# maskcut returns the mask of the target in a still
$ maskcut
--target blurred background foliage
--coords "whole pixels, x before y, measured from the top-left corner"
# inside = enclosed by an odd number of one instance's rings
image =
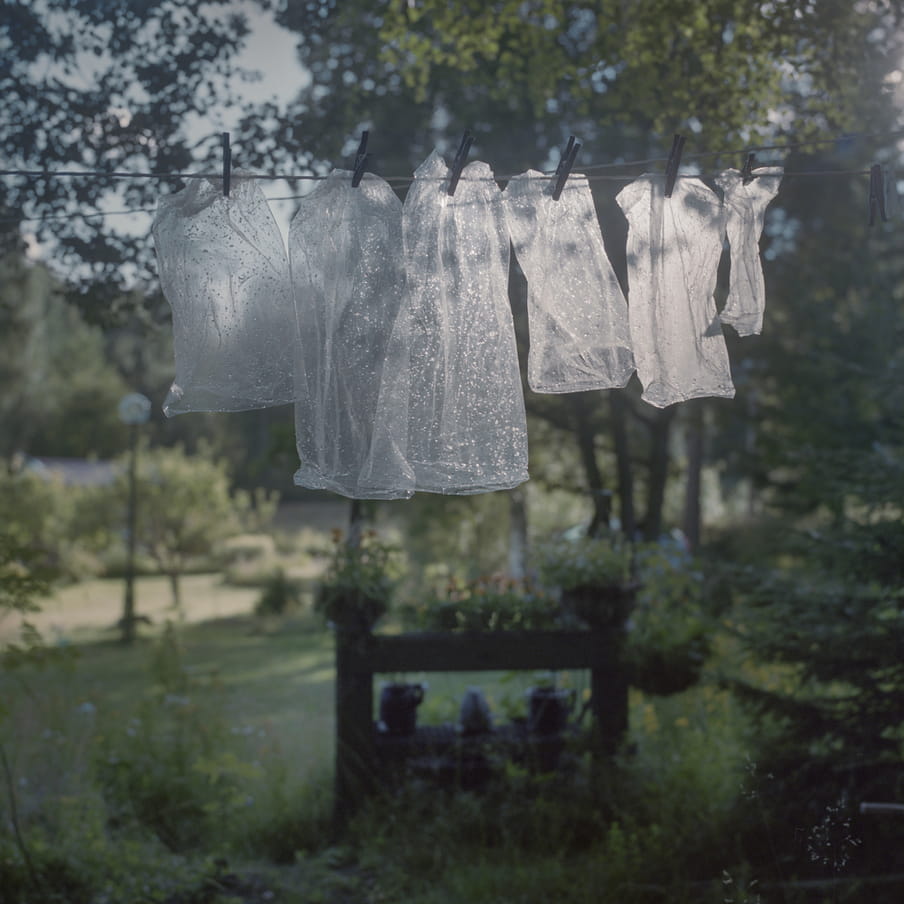
[[[622,881],[656,859],[661,883],[682,857],[662,839],[707,839],[724,853],[747,838],[744,856],[764,870],[795,825],[813,825],[842,798],[903,800],[904,598],[904,278],[898,217],[868,226],[868,165],[901,165],[902,3],[895,0],[744,2],[737,0],[545,0],[447,3],[434,0],[115,3],[10,0],[0,21],[1,154],[8,169],[131,172],[218,171],[219,129],[231,128],[237,167],[310,176],[349,164],[363,128],[371,131],[369,168],[381,175],[408,176],[436,145],[450,157],[465,127],[477,136],[471,158],[488,160],[498,176],[554,167],[569,133],[584,143],[577,164],[618,163],[591,183],[607,249],[623,284],[625,223],[613,197],[643,169],[661,170],[674,130],[689,135],[686,157],[707,177],[725,166],[740,166],[749,145],[777,145],[759,153],[762,162],[784,161],[788,175],[769,210],[762,247],[768,297],[764,335],[741,340],[726,330],[737,396],[654,410],[640,401],[640,388],[555,397],[527,392],[531,482],[515,493],[366,505],[365,519],[405,548],[408,572],[398,595],[413,605],[479,600],[489,591],[533,605],[537,545],[550,538],[614,532],[643,541],[669,562],[655,596],[689,604],[692,634],[705,622],[708,658],[690,710],[634,697],[634,779],[616,808],[575,807],[604,838],[606,882]],[[296,462],[290,409],[163,419],[160,407],[172,375],[170,313],[157,285],[148,216],[92,216],[113,209],[152,209],[158,194],[178,190],[181,180],[45,178],[33,175],[0,177],[0,605],[19,611],[52,580],[72,582],[123,571],[126,431],[115,410],[125,392],[141,391],[155,403],[139,449],[139,570],[168,576],[176,602],[183,574],[211,570],[259,593],[260,618],[310,608],[325,532],[315,518],[325,499],[290,486]],[[167,822],[150,828],[170,845],[184,804],[198,833],[211,833],[241,808],[235,788],[257,781],[295,845],[288,848],[258,808],[248,844],[289,858],[316,845],[325,821],[322,799],[300,825],[296,807],[307,792],[253,775],[208,739],[171,699],[153,722],[143,709],[132,735],[121,726],[98,741],[100,789],[83,816],[103,860],[106,806],[131,829],[155,808]],[[291,33],[304,79],[271,101],[249,101],[242,91],[255,78],[239,60],[244,41],[265,21]],[[457,801],[435,829],[453,863],[473,824],[520,850],[551,832],[516,840],[485,811]],[[62,886],[78,880],[78,851],[41,828],[31,849]],[[418,836],[414,807],[370,836],[390,848]],[[510,294],[523,363],[528,344],[524,279],[513,264]],[[895,830],[881,828],[859,862],[864,872],[884,870]],[[738,756],[754,749],[759,765],[737,810]],[[92,756],[78,748],[70,787],[84,788]],[[411,876],[438,868],[422,845],[412,847]],[[63,461],[89,464],[97,480],[73,480]],[[523,882],[564,901],[550,874]],[[698,877],[714,872],[702,853],[684,850]],[[192,712],[226,734],[214,704]],[[133,836],[126,866],[149,855]],[[472,875],[492,889],[493,866],[485,864]],[[717,302],[726,296],[729,262],[721,265]],[[179,659],[162,686],[185,678]]]

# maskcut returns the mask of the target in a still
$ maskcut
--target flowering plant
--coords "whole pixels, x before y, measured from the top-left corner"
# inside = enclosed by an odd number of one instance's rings
[[[375,531],[364,532],[357,544],[344,541],[341,531],[335,530],[332,535],[333,546],[329,561],[316,593],[314,608],[336,627],[369,631],[380,617],[388,610],[396,585],[401,574],[401,550],[396,546],[379,540]]]
[[[638,587],[632,578],[633,549],[631,545],[614,537],[581,537],[576,539],[561,538],[540,548],[538,552],[538,570],[545,585],[559,588],[563,614],[593,627],[603,627],[622,623],[627,615]]]
[[[452,578],[444,589],[409,611],[410,620],[419,627],[443,630],[464,631],[526,630],[551,627],[556,624],[558,606],[554,598],[528,579],[515,579],[500,575],[491,575],[465,581]]]
[[[682,550],[668,548],[660,544],[649,544],[638,550],[638,568],[644,582],[628,618],[625,652],[626,661],[631,671],[632,684],[648,693],[669,694],[683,690],[697,681],[710,647],[710,639],[713,626],[704,604],[703,577],[690,555]]]
[[[541,547],[538,551],[538,570],[546,584],[567,590],[588,586],[608,586],[629,583],[631,570],[631,545],[614,538],[581,537],[574,539],[560,538]]]

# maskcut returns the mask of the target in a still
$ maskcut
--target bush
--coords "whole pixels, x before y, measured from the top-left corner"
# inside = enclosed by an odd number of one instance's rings
[[[94,769],[114,828],[125,829],[136,824],[150,831],[171,851],[182,852],[202,846],[218,831],[219,823],[245,802],[240,785],[257,774],[257,769],[239,759],[226,743],[228,735],[225,724],[209,707],[202,711],[191,695],[195,689],[183,665],[178,639],[170,624],[155,648],[152,670],[156,683],[150,697],[139,706],[137,715],[118,731],[110,734],[100,743]]]
[[[268,534],[242,534],[224,541],[219,551],[218,565],[223,572],[224,582],[233,586],[248,587],[265,587],[279,570],[278,558],[275,539]]]
[[[266,582],[254,606],[254,613],[259,616],[280,616],[299,607],[301,599],[301,586],[299,582],[289,579],[280,567]]]

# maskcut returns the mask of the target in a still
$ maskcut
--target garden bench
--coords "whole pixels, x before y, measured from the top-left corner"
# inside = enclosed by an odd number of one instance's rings
[[[353,811],[364,795],[377,784],[381,764],[414,757],[414,763],[428,769],[445,769],[443,757],[454,746],[458,755],[469,752],[451,726],[419,728],[410,739],[381,738],[374,725],[373,675],[384,673],[586,669],[590,671],[590,710],[593,715],[599,750],[605,754],[614,753],[628,726],[628,678],[617,657],[617,637],[612,631],[570,631],[424,632],[390,635],[336,631],[336,755],[335,800],[337,818],[343,818]],[[493,731],[495,742],[515,740],[519,730],[517,724]]]

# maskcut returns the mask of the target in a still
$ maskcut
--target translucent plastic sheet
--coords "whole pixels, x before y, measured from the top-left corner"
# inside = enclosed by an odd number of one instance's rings
[[[765,287],[759,252],[759,240],[763,229],[765,209],[778,192],[783,172],[782,167],[763,167],[755,169],[756,177],[745,186],[739,170],[730,169],[717,176],[716,183],[723,191],[726,214],[726,231],[731,250],[731,265],[728,298],[720,316],[722,322],[729,324],[742,336],[761,334],[765,307]]]
[[[191,411],[235,411],[290,403],[294,398],[294,350],[297,329],[284,241],[257,182],[235,175],[229,199],[224,197],[220,186],[205,180],[192,180],[185,189],[160,201],[152,230],[156,248],[161,286],[173,312],[175,378],[163,407],[167,417]]]
[[[407,365],[402,345],[388,358],[390,337],[401,305],[404,287],[402,259],[402,205],[388,183],[367,173],[358,187],[352,187],[352,172],[336,170],[301,201],[290,227],[289,252],[300,334],[300,368],[307,373],[309,395],[296,403],[296,439],[300,462],[294,483],[311,488],[325,489],[354,498],[405,498],[414,494],[414,474],[403,457],[407,433],[406,382],[394,405],[388,405],[377,426],[377,407],[384,371],[397,373]]]
[[[645,174],[623,189],[616,198],[629,223],[627,246],[629,320],[637,373],[644,388],[643,399],[658,408],[677,402],[704,396],[734,397],[728,354],[713,296],[722,244],[724,218],[718,197],[698,179],[677,178],[671,198],[664,197],[664,177]]]
[[[527,379],[532,390],[542,393],[563,393],[625,386],[634,370],[626,302],[604,247],[592,196],[585,176],[571,174],[558,201],[551,198],[552,180],[533,170],[510,180],[504,193],[506,220],[519,263],[527,278],[530,343]]]
[[[525,414],[512,318],[507,292],[509,241],[503,215],[501,194],[486,163],[474,162],[465,167],[453,197],[446,192],[447,166],[436,151],[417,170],[403,208],[403,235],[410,304],[409,320],[410,380],[408,459],[415,471],[418,489],[437,493],[464,494],[511,488],[527,479],[527,438]]]

